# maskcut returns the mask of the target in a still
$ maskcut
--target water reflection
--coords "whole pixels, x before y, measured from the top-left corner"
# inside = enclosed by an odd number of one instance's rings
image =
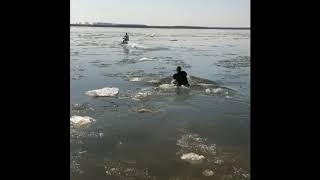
[[[129,48],[128,48],[125,46],[123,46],[123,50],[125,54],[128,54],[129,52]]]
[[[190,89],[189,88],[185,88],[178,87],[175,91],[177,96],[175,96],[175,101],[180,102],[181,102],[185,101],[191,97],[190,93]]]

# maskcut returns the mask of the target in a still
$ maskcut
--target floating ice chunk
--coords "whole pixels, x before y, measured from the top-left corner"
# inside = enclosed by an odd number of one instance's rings
[[[223,93],[223,91],[225,95],[228,95],[228,92],[225,91],[225,93],[224,90],[225,89],[218,87],[220,88],[215,88],[211,89],[209,88],[205,89],[205,93],[210,94],[219,94]]]
[[[233,97],[229,96],[225,96],[226,99],[231,99]]]
[[[140,100],[140,98],[143,98],[148,96],[148,93],[138,92],[140,93],[138,93],[134,96],[133,97],[134,100]]]
[[[208,153],[212,155],[216,155],[216,145],[214,144],[209,145],[205,144],[199,144],[198,146],[203,153]]]
[[[208,144],[206,138],[202,138],[197,134],[185,134],[187,135],[183,135],[177,142],[177,145],[181,147],[181,152],[194,152],[206,155],[208,159],[209,159],[213,157],[217,154],[216,149],[216,145],[214,144]]]
[[[142,46],[142,45],[134,43],[131,43],[129,42],[128,46],[132,48],[139,49],[146,49],[146,47]]]
[[[219,93],[223,91],[223,89],[221,88],[214,88],[216,89],[212,89],[213,93]]]
[[[106,174],[110,176],[120,174],[119,169],[120,168],[112,168],[108,170],[106,170]]]
[[[161,80],[157,80],[153,79],[146,82],[153,83],[159,83],[160,81]]]
[[[152,95],[152,92],[146,89],[144,89],[142,90],[136,94],[131,98],[134,100],[138,100],[138,101],[143,98],[145,98]]]
[[[214,84],[201,83],[197,83],[197,85],[206,87],[211,86]]]
[[[213,162],[216,164],[222,164],[224,161],[220,159],[218,159]]]
[[[250,176],[250,174],[246,173],[248,174],[244,174],[243,172],[242,176],[245,178],[249,178]]]
[[[87,152],[88,151],[82,151],[77,153],[82,154],[83,154]]]
[[[214,174],[215,173],[211,170],[207,169],[205,170],[201,173],[205,176],[213,176]]]
[[[142,80],[143,79],[139,77],[134,77],[132,78],[128,81],[137,82]]]
[[[140,61],[153,61],[151,60],[153,59],[144,57],[139,60]]]
[[[200,155],[190,152],[192,153],[183,154],[180,158],[183,160],[189,161],[189,162],[193,163],[202,162],[203,158],[204,159],[206,158],[202,155]]]
[[[170,80],[170,78],[164,78],[167,79],[163,82],[161,79],[160,82],[164,83],[160,85],[159,88],[160,89],[170,89],[177,88],[176,82],[173,78],[171,81]],[[182,86],[179,87],[183,87],[188,88],[186,87],[182,85]],[[170,83],[169,85],[169,80],[170,82]]]
[[[161,89],[172,89],[178,87],[176,85],[172,84],[162,84],[158,87]]]
[[[94,119],[88,116],[72,116],[70,119],[71,122],[75,124],[79,124],[79,123],[83,124],[92,123],[90,122],[95,120]]]
[[[73,116],[70,118],[70,122],[74,125],[78,127],[86,125],[96,121],[95,119],[88,116]]]
[[[86,95],[93,96],[115,96],[119,93],[119,89],[118,88],[110,87],[112,88],[106,87],[101,89],[91,90],[86,92]]]
[[[137,112],[142,113],[153,113],[154,111],[150,109],[142,108],[140,109],[138,109]]]

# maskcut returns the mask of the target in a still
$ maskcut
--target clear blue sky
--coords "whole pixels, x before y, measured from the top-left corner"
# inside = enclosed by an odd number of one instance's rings
[[[101,22],[124,23],[155,25],[179,25],[202,26],[218,26],[241,27],[250,27],[250,0],[70,0],[71,10],[70,8],[71,23],[80,22]]]

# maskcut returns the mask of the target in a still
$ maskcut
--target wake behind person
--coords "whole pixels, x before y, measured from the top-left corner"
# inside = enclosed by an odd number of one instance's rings
[[[176,81],[172,82],[178,86],[178,87],[182,85],[187,86],[185,87],[189,87],[190,86],[187,79],[187,73],[185,71],[181,71],[181,67],[179,65],[176,70],[177,70],[177,74],[176,72],[173,76],[173,79]]]
[[[127,32],[123,38],[123,42],[121,43],[125,44],[128,44],[129,38],[129,34],[128,36]]]

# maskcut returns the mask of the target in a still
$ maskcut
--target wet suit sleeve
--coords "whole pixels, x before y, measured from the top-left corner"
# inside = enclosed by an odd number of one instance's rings
[[[177,84],[177,76],[179,75],[175,74],[173,76],[174,81],[173,84]]]
[[[173,76],[173,80],[174,78],[176,81],[177,77],[177,74],[174,74]]]
[[[188,86],[190,86],[187,79],[187,74],[184,70],[182,73],[183,77],[183,83],[182,81],[183,85]]]
[[[188,74],[184,71],[182,72],[184,77],[188,76],[186,75]]]

